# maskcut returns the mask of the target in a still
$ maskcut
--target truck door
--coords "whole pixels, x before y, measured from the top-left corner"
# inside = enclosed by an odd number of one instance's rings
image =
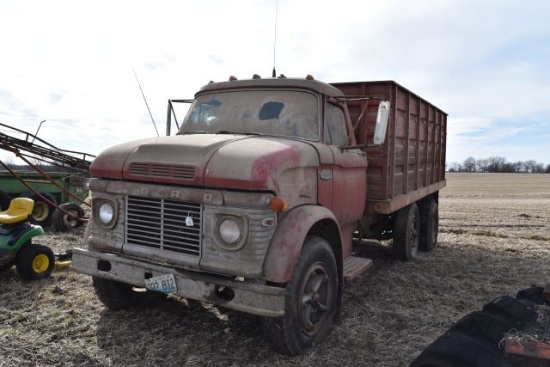
[[[345,226],[357,221],[362,217],[366,200],[367,166],[366,153],[359,149],[341,149],[349,145],[353,142],[350,136],[353,136],[352,127],[346,123],[344,111],[341,105],[337,103],[327,102],[325,106],[324,117],[324,142],[331,151],[334,158],[332,165],[321,165],[319,176],[319,187],[326,186],[330,180],[331,200],[327,200],[325,205],[331,209],[336,216],[341,226]]]

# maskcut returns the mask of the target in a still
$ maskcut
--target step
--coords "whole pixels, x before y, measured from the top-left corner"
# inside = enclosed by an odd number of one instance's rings
[[[346,258],[344,262],[344,280],[348,281],[352,280],[366,271],[371,267],[373,263],[372,259],[356,257],[351,256]]]

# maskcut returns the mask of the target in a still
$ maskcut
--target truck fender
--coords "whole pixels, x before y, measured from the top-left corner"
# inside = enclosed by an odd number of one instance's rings
[[[328,209],[324,207],[315,205],[304,205],[292,209],[286,213],[279,223],[271,242],[265,259],[263,271],[265,280],[278,283],[284,283],[290,280],[295,266],[298,260],[304,242],[306,237],[310,232],[314,225],[322,221],[328,221],[333,222],[335,228],[339,228],[338,223],[333,213]],[[338,263],[340,260],[339,252],[334,254]],[[337,234],[340,244],[342,243],[341,232]]]

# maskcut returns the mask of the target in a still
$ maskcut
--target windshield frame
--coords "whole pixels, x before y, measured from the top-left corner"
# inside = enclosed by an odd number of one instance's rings
[[[322,140],[322,118],[323,98],[319,94],[309,90],[297,88],[277,88],[263,87],[261,88],[246,88],[238,89],[210,90],[206,92],[199,92],[195,97],[176,135],[201,134],[224,134],[247,135],[272,136],[317,142]],[[215,96],[227,93],[251,93],[264,92],[288,92],[304,94],[311,96],[315,99],[316,107],[314,121],[316,124],[316,129],[311,131],[310,135],[289,134],[269,132],[255,131],[252,129],[245,131],[231,130],[229,124],[216,131],[199,131],[185,130],[191,115],[198,103],[203,104],[208,101],[209,95],[212,100],[217,100]],[[288,103],[295,98],[290,98],[284,103]],[[261,106],[273,102],[262,102]]]

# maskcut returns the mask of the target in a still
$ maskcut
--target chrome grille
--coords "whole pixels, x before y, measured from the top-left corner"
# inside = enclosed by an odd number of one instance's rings
[[[195,167],[191,166],[169,165],[164,164],[136,163],[132,163],[130,166],[130,174],[136,176],[159,177],[172,178],[176,178],[192,180],[195,178]]]
[[[163,251],[170,251],[199,257],[201,253],[201,208],[200,204],[170,200],[128,196],[127,201],[126,244],[150,247]],[[192,218],[193,223],[192,227],[185,224],[188,217]]]

